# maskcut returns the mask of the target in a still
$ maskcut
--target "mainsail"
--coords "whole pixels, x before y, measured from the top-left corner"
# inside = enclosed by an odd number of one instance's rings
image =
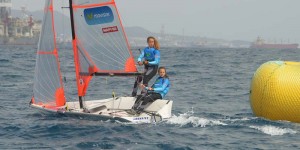
[[[138,74],[137,71],[132,53],[119,16],[114,0],[70,0],[70,10],[73,35],[73,44],[76,73],[78,90],[78,94],[80,97],[85,95],[89,82],[94,75],[133,75]]]
[[[45,106],[50,108],[53,107],[57,107],[64,106],[66,101],[63,86],[62,80],[60,72],[60,66],[58,58],[58,51],[56,46],[55,31],[54,27],[53,4],[53,0],[46,0],[42,30],[40,37],[37,53],[35,73],[33,95],[32,103]]]

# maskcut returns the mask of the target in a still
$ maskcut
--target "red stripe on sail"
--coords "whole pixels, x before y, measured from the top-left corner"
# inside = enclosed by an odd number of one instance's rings
[[[55,93],[56,102],[56,106],[59,107],[64,106],[66,102],[65,97],[64,90],[61,86],[61,88],[58,88]]]
[[[34,96],[33,98],[32,96],[31,103],[33,103],[34,105],[35,101]]]
[[[53,35],[54,41],[54,45],[55,51],[57,46],[56,43],[56,34],[55,30],[54,17],[53,4],[53,0],[51,0],[51,5],[49,9],[51,13],[52,21],[52,29],[53,33],[54,37]]]
[[[54,51],[47,52],[49,51],[45,51],[39,50],[37,53],[37,54],[42,55],[58,55],[57,49],[52,50]],[[58,62],[58,61],[57,60],[57,62]]]
[[[74,58],[75,68],[76,76],[76,80],[78,92],[79,97],[80,96],[84,96],[81,94],[82,88],[80,82],[80,78],[79,71],[80,73],[79,68],[79,59],[78,54],[77,43],[76,38],[72,41],[73,47]]]
[[[72,42],[73,42],[74,61],[75,64],[76,78],[78,92],[78,96],[85,96],[87,88],[88,88],[89,83],[93,76],[89,75],[91,76],[81,76],[80,73],[80,59],[79,61],[78,47],[77,49],[78,42],[76,37]],[[98,70],[98,69],[94,67],[90,67],[89,70],[89,71],[93,71]]]
[[[131,58],[128,58],[127,62],[126,60],[125,69],[124,67],[125,72],[137,72],[137,69],[135,65],[135,61],[133,57],[129,57]]]
[[[109,5],[114,4],[114,1],[112,1],[110,2],[101,3],[95,4],[81,5],[73,5],[74,10],[75,9],[80,8],[86,8],[97,7]]]
[[[37,54],[44,55],[55,55],[55,54],[52,50],[52,52],[38,51]]]

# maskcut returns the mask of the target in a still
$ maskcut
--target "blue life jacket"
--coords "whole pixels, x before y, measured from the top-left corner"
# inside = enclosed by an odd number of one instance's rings
[[[157,93],[161,94],[162,98],[164,98],[168,92],[170,87],[170,83],[169,78],[159,77],[158,77],[152,87],[153,88],[155,93]]]
[[[142,61],[142,59],[147,60],[149,63],[149,65],[159,65],[160,59],[160,54],[159,50],[158,50],[154,48],[146,47],[142,52],[139,57],[138,60],[138,61]]]

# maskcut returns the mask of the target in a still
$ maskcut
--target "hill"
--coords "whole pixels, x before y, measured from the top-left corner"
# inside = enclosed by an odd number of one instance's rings
[[[145,29],[141,27],[133,26],[135,27],[125,27],[125,31],[128,37],[130,44],[134,46],[143,46],[146,44],[145,41],[146,37],[151,36],[159,37],[158,38],[161,42],[162,47],[163,46],[188,47],[249,47],[251,43],[247,41],[236,40],[234,41],[229,41],[221,39],[210,38],[195,36],[185,36],[173,34],[170,34],[162,35],[159,33],[152,32]],[[71,37],[70,20],[69,16],[66,15],[59,12],[54,12],[56,28],[56,31],[58,36],[64,34],[65,36],[63,37]],[[32,12],[28,12],[28,15],[32,15],[34,19],[38,20],[42,20],[43,18],[43,11],[34,11]],[[21,18],[22,14],[21,10],[12,10],[12,16]]]

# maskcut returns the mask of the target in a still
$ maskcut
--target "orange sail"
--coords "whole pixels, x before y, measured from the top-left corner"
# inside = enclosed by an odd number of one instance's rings
[[[40,37],[37,53],[34,84],[33,95],[32,103],[44,106],[48,108],[53,108],[57,107],[64,106],[66,102],[65,97],[63,85],[60,70],[60,66],[58,58],[58,50],[56,46],[55,31],[54,27],[53,4],[53,0],[46,0],[42,30]]]
[[[102,75],[134,75],[138,74],[132,53],[119,16],[114,0],[70,0],[70,10],[73,35],[73,43],[74,57],[78,90],[78,96],[85,96],[88,85],[93,76]]]

